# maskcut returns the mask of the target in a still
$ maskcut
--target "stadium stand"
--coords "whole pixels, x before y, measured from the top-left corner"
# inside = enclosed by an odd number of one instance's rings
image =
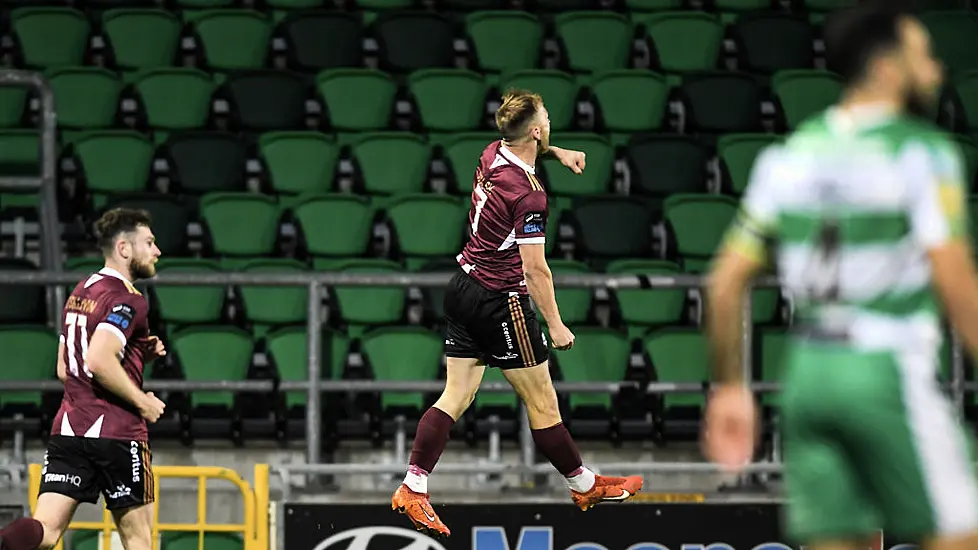
[[[138,206],[151,211],[163,256],[159,272],[297,272],[392,273],[446,270],[467,237],[466,215],[474,161],[494,135],[492,116],[502,89],[521,86],[541,93],[549,109],[554,143],[587,152],[587,171],[579,178],[548,161],[541,163],[551,198],[549,252],[555,273],[702,274],[736,208],[758,151],[839,97],[839,79],[821,67],[821,25],[829,11],[847,2],[812,0],[624,0],[534,0],[518,6],[506,0],[362,0],[335,5],[316,0],[167,0],[33,0],[5,3],[0,12],[3,66],[42,71],[54,90],[58,113],[60,210],[72,272],[93,268],[77,244],[97,215],[110,206]],[[306,291],[298,288],[153,286],[153,324],[174,352],[152,368],[152,378],[195,380],[304,379]],[[558,289],[561,311],[577,331],[578,345],[552,363],[556,379],[568,381],[706,381],[707,371],[697,289]],[[335,287],[324,298],[324,379],[434,380],[441,376],[441,289]],[[704,401],[700,393],[662,397],[579,394],[563,399],[575,437],[615,440],[638,437],[689,438]],[[958,135],[973,183],[978,166],[978,56],[974,56],[978,14],[943,4],[923,16],[952,75],[937,120]],[[172,412],[182,437],[230,437],[242,444],[242,412],[273,419],[280,440],[301,437],[305,394],[279,392],[251,401],[223,391],[187,394]],[[0,348],[20,358],[4,378],[52,378],[53,360],[20,350],[50,349],[41,289],[0,285]],[[20,89],[0,88],[0,175],[37,171],[36,97]],[[433,395],[382,393],[363,399],[327,394],[323,404],[349,423],[351,438],[390,433],[393,416],[416,417]],[[774,288],[753,296],[756,379],[773,381],[791,304]],[[485,436],[488,416],[500,416],[503,437],[515,437],[516,406],[511,394],[480,394],[466,420],[474,440]],[[35,196],[0,193],[0,220],[37,219]],[[38,419],[51,410],[38,393],[0,394],[0,418],[29,406]],[[35,269],[30,245],[23,257],[1,260],[0,269]],[[6,252],[19,237],[8,227],[2,235]]]

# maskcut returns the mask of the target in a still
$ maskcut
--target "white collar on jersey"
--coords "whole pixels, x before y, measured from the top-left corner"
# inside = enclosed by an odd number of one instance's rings
[[[114,269],[110,267],[103,267],[99,272],[99,274],[114,277],[123,281],[124,282],[129,282],[121,273]]]
[[[503,144],[500,144],[500,154],[507,160],[518,166],[531,174],[535,175],[535,168],[527,164]]]
[[[837,105],[830,110],[828,120],[833,129],[841,131],[848,131],[858,128],[864,128],[873,126],[888,120],[896,114],[892,105],[887,103],[865,103],[844,108]]]

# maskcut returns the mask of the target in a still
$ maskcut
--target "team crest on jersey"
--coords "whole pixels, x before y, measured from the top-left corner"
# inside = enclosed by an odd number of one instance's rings
[[[948,218],[956,219],[962,215],[964,199],[964,194],[961,186],[951,182],[943,182],[938,185],[939,199],[942,210]]]
[[[541,212],[530,212],[525,215],[523,225],[523,233],[526,234],[543,232],[544,228],[544,214]]]

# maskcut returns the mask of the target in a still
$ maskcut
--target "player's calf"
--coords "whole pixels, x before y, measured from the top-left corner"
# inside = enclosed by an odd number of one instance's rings
[[[38,521],[32,518],[18,518],[12,522],[6,527],[0,531],[0,550],[36,550],[40,548],[50,548],[54,544],[43,546],[45,530],[43,525]]]

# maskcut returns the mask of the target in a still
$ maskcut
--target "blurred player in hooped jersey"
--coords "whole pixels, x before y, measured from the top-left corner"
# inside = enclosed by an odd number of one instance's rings
[[[426,483],[446,445],[451,427],[473,401],[487,366],[500,369],[526,405],[535,445],[563,477],[575,504],[584,511],[603,501],[625,501],[642,489],[642,477],[614,477],[597,475],[584,466],[575,443],[562,421],[549,369],[549,347],[530,302],[531,298],[546,322],[555,350],[568,350],[574,345],[574,335],[561,319],[555,298],[552,275],[545,256],[545,239],[548,214],[546,192],[536,176],[535,164],[542,155],[552,155],[578,175],[585,169],[585,153],[549,145],[550,119],[541,97],[533,92],[509,90],[495,116],[502,139],[486,146],[475,170],[469,220],[472,236],[456,259],[460,265],[445,294],[447,377],[445,391],[419,422],[406,478],[392,497],[392,507],[407,515],[418,530],[437,536],[450,536],[450,532],[431,507]]]
[[[33,518],[19,518],[0,531],[0,550],[30,550],[55,547],[68,525],[79,503],[96,503],[101,493],[116,522],[125,550],[150,550],[155,479],[151,467],[147,422],[156,422],[164,412],[164,402],[142,388],[144,364],[166,354],[160,338],[149,334],[147,299],[132,285],[135,280],[153,277],[160,252],[151,229],[149,214],[141,210],[115,209],[106,212],[95,224],[96,235],[106,260],[104,268],[79,282],[64,306],[57,371],[65,387],[62,403],[54,421],[44,462],[39,497]]]

